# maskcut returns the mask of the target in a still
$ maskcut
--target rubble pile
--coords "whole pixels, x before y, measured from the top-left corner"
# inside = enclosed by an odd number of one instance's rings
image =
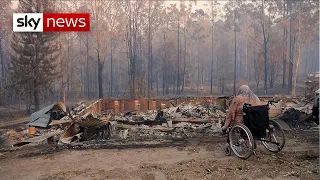
[[[80,101],[82,102],[77,103],[75,107],[72,107],[70,111],[69,110],[69,115],[67,116],[62,117],[60,120],[67,120],[71,118],[72,117],[73,119],[78,117],[84,114],[87,109],[87,106],[83,103],[85,102]]]
[[[169,119],[180,118],[188,118],[192,117],[204,119],[208,119],[213,117],[218,118],[223,118],[227,115],[222,111],[220,110],[213,104],[212,104],[206,107],[202,105],[196,105],[188,104],[186,105],[181,105],[177,107],[173,107],[169,108],[163,110],[165,114],[165,117]]]
[[[131,140],[154,139],[158,139],[194,137],[200,137],[204,135],[213,135],[221,131],[221,124],[226,115],[226,113],[220,110],[213,104],[201,105],[185,104],[183,103],[178,106],[168,108],[161,110],[150,110],[146,112],[140,112],[132,111],[113,116],[110,121],[115,121],[118,123],[117,127],[124,130],[120,130],[118,138]]]
[[[18,133],[12,130],[8,132],[7,136],[11,144],[15,147],[19,147],[28,144],[51,143],[57,143],[61,144],[66,143],[77,142],[96,138],[103,139],[108,139],[111,135],[110,133],[112,129],[111,124],[115,124],[113,123],[101,120],[101,116],[99,114],[92,112],[87,112],[89,107],[82,102],[78,103],[73,107],[71,109],[67,109],[64,103],[60,102],[46,107],[32,114],[28,123],[29,129],[22,131]]]
[[[130,111],[125,113],[120,113],[119,115],[115,115],[112,119],[112,120],[119,121],[138,121],[151,120],[155,120],[157,115],[159,112],[160,111],[153,110],[149,110],[145,112]]]
[[[161,110],[151,110],[144,112],[138,112],[132,111],[124,113],[120,113],[119,115],[115,115],[112,120],[119,121],[146,121],[151,120],[149,121],[155,120],[153,121],[169,120],[173,120],[177,118],[197,118],[205,120],[209,120],[212,118],[218,119],[220,118],[222,119],[226,117],[226,113],[220,110],[213,104],[206,106],[199,104],[201,105],[196,105],[188,104],[184,105],[182,102],[182,104],[176,107],[172,107]]]
[[[314,102],[305,98],[302,98],[300,101],[294,100],[287,102],[286,101],[286,106],[284,107],[282,113],[278,118],[283,120],[284,121],[288,124],[290,128],[303,129],[309,129],[309,128],[317,126],[317,124],[313,122],[314,120],[312,116],[313,103]]]
[[[309,114],[313,113],[312,112],[313,102],[304,98],[302,98],[301,101],[289,102],[286,103],[286,107],[284,108],[284,112],[288,111],[290,109],[294,109],[302,113]]]
[[[88,111],[88,107],[82,101],[72,108],[68,110],[63,103],[59,103],[51,105],[31,115],[30,122],[28,123],[29,127],[36,127],[33,133],[30,129],[24,131],[24,135],[19,135],[19,139],[15,137],[18,135],[11,135],[18,142],[14,143],[14,147],[19,147],[27,144],[42,143],[56,143],[59,145],[74,143],[98,142],[103,143],[109,140],[128,140],[126,141],[134,140],[165,139],[195,137],[201,137],[204,135],[213,135],[221,130],[221,119],[225,117],[225,113],[218,109],[214,104],[206,105],[181,104],[176,107],[172,107],[161,110],[150,110],[145,112],[133,111],[122,113],[116,115],[110,110],[102,113],[102,115],[94,112]],[[187,122],[183,122],[181,119],[186,118]],[[190,122],[188,118],[193,119]]]
[[[165,139],[180,139],[193,137],[214,136],[221,132],[221,127],[220,123],[208,123],[198,124],[187,122],[181,122],[172,125],[172,127],[168,127],[169,125],[167,124],[151,126],[144,125],[134,126],[123,126],[119,125],[120,129],[118,133],[118,138],[123,140],[125,139],[131,141],[131,140],[135,141],[142,140]]]
[[[158,110],[150,110],[145,112],[135,111],[131,111],[116,114],[111,110],[104,111],[100,114],[89,110],[91,106],[87,106],[82,102],[76,104],[73,108],[67,109],[63,103],[56,103],[32,114],[30,118],[29,129],[18,133],[10,131],[9,136],[16,141],[13,146],[17,147],[37,143],[55,143],[59,145],[70,144],[100,144],[106,144],[106,142],[125,141],[156,140],[177,139],[195,137],[214,136],[221,131],[221,126],[227,114],[218,108],[214,103],[198,104],[189,104],[181,103],[180,105]],[[278,107],[284,107],[282,114],[278,117],[288,123],[291,128],[295,128],[311,116],[313,104],[305,98],[298,101],[293,99]]]

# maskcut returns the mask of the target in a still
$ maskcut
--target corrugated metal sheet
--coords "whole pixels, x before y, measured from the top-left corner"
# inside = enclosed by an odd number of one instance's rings
[[[31,121],[27,124],[31,126],[42,127],[47,127],[48,124],[50,119],[50,114],[47,114],[49,110],[50,111],[53,108],[55,104],[53,104],[51,105],[46,107],[38,111],[31,114],[30,120]]]
[[[90,127],[102,125],[108,122],[106,121],[104,121],[99,119],[93,118],[89,118],[91,119],[86,119],[79,122],[77,124],[82,127]]]
[[[36,119],[34,119],[34,116],[33,118],[31,114],[31,120],[28,124],[28,125],[38,127],[47,127],[49,123],[50,119],[50,114],[42,114],[41,116]]]
[[[31,114],[30,120],[28,124],[29,126],[42,127],[47,127],[49,123],[51,115],[50,115],[49,111],[52,109],[61,110],[65,112],[66,112],[66,107],[63,102],[58,102],[58,103],[50,105],[38,111]]]

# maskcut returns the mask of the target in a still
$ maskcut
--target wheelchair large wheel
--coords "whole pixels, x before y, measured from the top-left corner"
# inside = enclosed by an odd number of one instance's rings
[[[263,146],[268,150],[271,152],[277,153],[278,152],[282,150],[285,144],[285,137],[284,132],[280,124],[273,120],[270,120],[269,123],[269,127],[266,131],[266,138],[264,138],[268,141],[262,141]],[[271,142],[266,142],[269,141]]]
[[[229,133],[229,136],[230,146],[235,155],[242,159],[246,159],[250,157],[253,153],[253,137],[250,131],[245,125],[241,124],[237,124],[232,127]]]

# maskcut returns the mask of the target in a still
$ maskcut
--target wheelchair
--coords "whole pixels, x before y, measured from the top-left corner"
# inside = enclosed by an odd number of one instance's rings
[[[270,106],[276,101],[268,101],[268,105],[252,106],[249,104],[244,104],[243,108],[244,120],[244,124],[236,124],[226,130],[227,140],[227,145],[225,151],[226,155],[231,155],[232,152],[238,157],[242,159],[247,159],[253,154],[255,154],[256,143],[254,142],[257,140],[261,141],[264,147],[271,152],[276,153],[282,150],[285,144],[285,139],[284,132],[280,124],[273,120],[269,120],[269,112]]]

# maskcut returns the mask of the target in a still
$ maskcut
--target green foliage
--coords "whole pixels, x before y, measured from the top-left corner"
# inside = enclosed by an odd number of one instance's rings
[[[35,104],[39,103],[39,95],[42,90],[52,87],[52,83],[57,73],[56,68],[57,64],[58,51],[58,47],[56,41],[57,33],[13,33],[11,44],[12,51],[10,55],[11,59],[11,63],[9,68],[11,77],[11,85],[19,95],[24,97],[28,99],[32,97],[35,98]],[[18,10],[20,12],[40,12],[40,7],[38,3],[40,1],[27,1],[31,3],[27,3],[26,4],[27,0],[19,0],[20,4]],[[51,6],[47,2],[42,9],[45,11],[50,11]]]

